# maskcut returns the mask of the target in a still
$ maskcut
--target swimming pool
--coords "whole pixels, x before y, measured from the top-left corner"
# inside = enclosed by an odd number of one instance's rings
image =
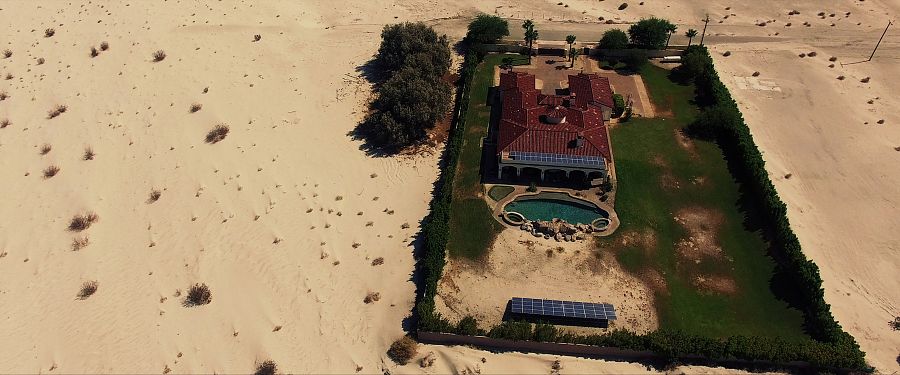
[[[561,219],[573,224],[577,223],[588,224],[599,218],[608,218],[609,214],[592,203],[572,197],[565,193],[546,192],[538,194],[518,197],[504,206],[504,211],[519,213],[529,220],[536,220],[549,221],[555,218]]]

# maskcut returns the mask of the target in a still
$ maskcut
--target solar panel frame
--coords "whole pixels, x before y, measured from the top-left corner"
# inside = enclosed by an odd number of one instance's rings
[[[514,314],[518,314],[553,317],[566,318],[607,320],[616,320],[617,316],[613,305],[606,303],[596,303],[569,301],[539,299],[520,297],[513,297],[510,302],[510,311]]]

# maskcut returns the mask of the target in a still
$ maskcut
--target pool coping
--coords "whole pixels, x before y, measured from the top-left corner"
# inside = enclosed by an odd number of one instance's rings
[[[515,185],[495,184],[483,186],[486,190],[495,185],[511,186],[515,189],[506,196],[498,201],[494,201],[484,193],[484,198],[492,208],[492,214],[493,218],[508,228],[518,228],[518,226],[507,223],[503,218],[503,208],[510,202],[517,198],[525,196],[538,195],[542,193],[562,193],[566,195],[571,199],[584,202],[588,202],[607,212],[610,223],[607,229],[601,232],[591,232],[594,236],[603,237],[611,235],[618,229],[620,222],[617,213],[612,205],[605,202],[601,202],[598,197],[575,195],[579,190],[561,188],[545,187],[538,187],[537,191],[531,192],[527,191],[527,187]]]

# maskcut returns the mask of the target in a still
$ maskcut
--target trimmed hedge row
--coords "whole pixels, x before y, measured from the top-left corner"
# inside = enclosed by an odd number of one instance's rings
[[[450,203],[453,183],[465,121],[473,75],[482,57],[471,46],[460,71],[460,85],[457,95],[454,123],[446,151],[446,165],[439,180],[438,191],[431,203],[431,211],[423,228],[424,253],[420,263],[424,278],[424,289],[417,302],[418,329],[423,331],[487,336],[497,338],[580,344],[654,352],[674,363],[681,359],[703,357],[712,361],[745,360],[759,360],[783,363],[802,361],[822,369],[848,369],[870,371],[855,340],[835,322],[824,299],[817,267],[802,254],[799,244],[787,221],[785,208],[768,178],[762,159],[738,110],[727,89],[720,82],[707,52],[696,47],[688,53],[702,53],[705,57],[706,75],[696,77],[698,99],[714,105],[705,110],[691,130],[699,134],[715,135],[721,146],[737,168],[736,176],[753,191],[765,209],[765,217],[772,220],[774,237],[773,245],[782,251],[774,257],[778,264],[778,274],[788,278],[797,290],[796,302],[801,304],[810,334],[815,340],[788,341],[780,338],[757,336],[735,336],[724,339],[699,336],[680,331],[662,329],[643,335],[624,330],[617,330],[597,335],[578,335],[562,332],[552,325],[505,321],[486,332],[478,328],[476,319],[468,315],[455,325],[434,310],[437,285],[446,262],[446,247],[449,235]],[[712,118],[723,121],[712,131],[700,122]]]

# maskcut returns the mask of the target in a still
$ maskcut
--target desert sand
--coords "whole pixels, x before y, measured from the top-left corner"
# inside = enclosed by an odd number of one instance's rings
[[[1,119],[10,122],[0,130],[0,272],[0,372],[19,373],[212,373],[249,373],[258,361],[273,359],[282,372],[461,372],[486,357],[485,373],[548,372],[555,357],[424,346],[419,351],[441,353],[435,367],[395,366],[384,354],[390,342],[402,334],[414,300],[412,243],[427,209],[440,150],[417,157],[370,157],[348,135],[362,116],[371,89],[358,70],[375,53],[383,24],[408,20],[426,21],[456,39],[465,34],[465,18],[479,11],[517,17],[533,11],[544,39],[574,31],[585,41],[614,25],[595,25],[598,16],[623,22],[661,14],[684,26],[696,28],[705,11],[713,17],[706,42],[716,51],[732,50],[732,57],[715,57],[725,76],[747,77],[755,70],[783,91],[740,90],[738,81],[725,79],[741,103],[807,253],[819,264],[836,317],[860,342],[880,371],[895,371],[900,337],[886,325],[898,313],[900,253],[898,198],[900,133],[890,84],[899,77],[897,33],[889,34],[875,62],[827,69],[830,55],[845,63],[863,58],[898,4],[875,0],[796,5],[801,14],[790,17],[779,2],[714,1],[699,5],[690,1],[633,3],[623,12],[611,1],[534,2],[453,0],[349,1],[109,1],[72,2],[44,1],[0,1],[0,48],[13,54],[0,60]],[[561,357],[562,372],[641,372],[640,365]],[[213,298],[206,306],[182,307],[185,292],[195,283],[207,283]],[[74,215],[94,212],[99,219],[80,233],[67,229]],[[214,144],[205,142],[206,133],[219,123],[229,126],[228,136]],[[76,297],[84,282],[96,281],[97,291],[83,300]],[[67,111],[49,119],[48,112],[61,104]],[[366,305],[362,299],[377,291],[381,299]],[[796,55],[816,50],[818,57],[802,60]],[[157,50],[167,53],[164,60],[153,62]],[[839,15],[819,19],[819,10]],[[191,114],[193,102],[203,107]]]

